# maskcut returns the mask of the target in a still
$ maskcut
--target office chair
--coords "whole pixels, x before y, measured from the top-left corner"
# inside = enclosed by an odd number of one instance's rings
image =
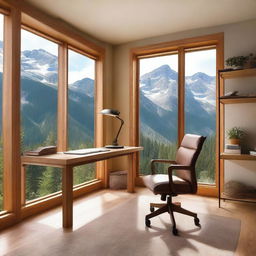
[[[145,216],[145,223],[147,227],[150,227],[151,223],[150,219],[160,214],[167,212],[169,213],[173,226],[172,231],[174,235],[178,235],[175,219],[173,213],[176,212],[194,217],[194,221],[195,225],[200,227],[200,222],[196,213],[183,209],[179,203],[173,203],[171,198],[181,194],[195,194],[197,191],[197,182],[195,168],[196,162],[201,151],[204,142],[206,138],[198,135],[186,134],[183,139],[176,155],[176,160],[174,161],[162,159],[151,159],[151,175],[143,176],[144,184],[155,194],[160,194],[163,201],[168,201],[164,204],[150,204],[150,209],[151,213]],[[155,163],[170,163],[168,170],[168,174],[155,174]],[[156,210],[155,208],[160,208]]]

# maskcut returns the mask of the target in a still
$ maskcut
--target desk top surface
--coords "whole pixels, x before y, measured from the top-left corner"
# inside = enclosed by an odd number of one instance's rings
[[[109,151],[93,153],[84,155],[65,154],[62,152],[58,152],[55,154],[46,155],[40,156],[26,156],[28,155],[21,156],[21,161],[22,165],[30,165],[28,164],[35,165],[41,165],[61,167],[70,166],[74,166],[89,163],[107,159],[133,153],[143,150],[143,147],[133,147],[125,146],[124,148],[118,149],[110,149]]]

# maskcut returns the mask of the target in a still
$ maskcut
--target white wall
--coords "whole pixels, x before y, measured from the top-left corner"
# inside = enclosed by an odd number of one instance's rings
[[[220,32],[224,32],[224,58],[227,59],[228,57],[240,55],[246,55],[252,52],[256,54],[256,20],[214,27],[199,29],[187,31],[146,39],[125,44],[114,47],[113,70],[113,83],[114,87],[113,96],[113,107],[121,111],[121,115],[125,121],[125,125],[120,137],[120,144],[129,145],[129,78],[130,66],[129,59],[130,49],[141,46],[177,40],[187,38],[206,35]],[[226,127],[231,127],[235,125],[245,127],[249,126],[249,132],[253,134],[256,139],[256,104],[248,104],[243,106],[235,106],[234,111],[230,109],[230,106],[227,107],[226,120]],[[256,161],[252,162],[234,161],[225,161],[226,173],[225,177],[228,179],[235,179],[256,186]],[[114,166],[116,169],[125,168],[126,164],[124,160],[121,161],[117,162],[116,161]],[[255,82],[251,82],[247,87],[248,90],[256,92],[256,86]],[[242,81],[241,84],[236,84],[239,88],[244,87],[244,83]]]

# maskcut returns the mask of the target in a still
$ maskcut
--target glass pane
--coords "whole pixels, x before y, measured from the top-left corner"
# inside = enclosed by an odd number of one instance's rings
[[[3,201],[3,153],[2,134],[2,86],[3,68],[3,27],[4,17],[1,13],[0,15],[0,57],[0,211],[4,210]]]
[[[69,136],[68,140],[69,144],[69,149],[89,148],[94,147],[94,100],[95,94],[94,90],[95,70],[95,61],[83,55],[72,50],[68,50],[69,65],[68,70],[68,81],[69,85],[68,100],[68,132]],[[87,164],[87,165],[76,167],[74,169],[74,186],[96,178],[95,164]]]
[[[58,64],[58,45],[50,41],[25,30],[21,30],[21,35],[21,120],[21,151],[33,150],[40,146],[56,145],[57,135],[57,96]],[[26,200],[34,199],[60,190],[61,182],[61,174],[60,169],[51,167],[29,166],[26,170]]]
[[[174,159],[175,157],[177,146],[178,104],[178,57],[177,53],[172,55],[142,59],[141,58],[140,63],[140,145],[144,147],[144,149],[140,154],[140,174],[149,174],[150,172],[149,162],[153,158]],[[167,168],[163,165],[159,165],[158,171],[162,173],[167,173]]]
[[[215,182],[215,166],[216,128],[216,52],[215,48],[210,50],[206,50],[191,52],[187,52],[185,55],[185,80],[186,78],[185,87],[185,132],[207,136],[207,138],[204,144],[203,148],[196,165],[197,175],[198,182],[214,184]]]

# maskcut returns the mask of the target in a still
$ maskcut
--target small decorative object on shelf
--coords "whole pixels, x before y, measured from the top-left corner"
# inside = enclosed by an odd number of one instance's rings
[[[250,155],[256,156],[256,151],[249,151]]]
[[[256,56],[252,55],[254,54],[253,53],[249,54],[247,62],[244,64],[244,68],[255,68],[256,66]]]
[[[245,135],[246,134],[244,130],[238,127],[234,127],[232,128],[227,130],[227,138],[229,139],[229,143],[232,144],[240,145],[240,141]]]

